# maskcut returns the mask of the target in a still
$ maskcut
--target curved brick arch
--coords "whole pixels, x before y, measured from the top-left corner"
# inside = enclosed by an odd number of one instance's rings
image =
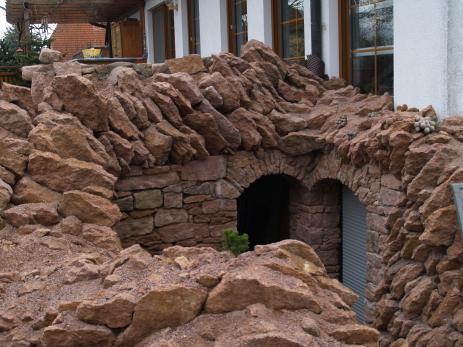
[[[275,175],[282,174],[293,178],[303,183],[306,176],[308,167],[314,160],[314,156],[309,155],[304,157],[296,158],[288,156],[277,150],[272,151],[265,151],[259,155],[249,152],[239,152],[232,156],[228,157],[227,163],[228,164],[226,178],[236,184],[241,190],[247,187],[261,177],[267,175]]]

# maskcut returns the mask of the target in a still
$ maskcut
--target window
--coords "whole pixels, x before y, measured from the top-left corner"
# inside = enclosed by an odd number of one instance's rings
[[[354,86],[358,86],[362,91],[367,93],[382,94],[386,91],[393,95],[393,0],[345,0],[341,6],[341,15],[345,17],[340,19],[343,32],[343,60],[341,64],[342,76],[351,82]]]
[[[273,14],[274,36],[274,49],[281,57],[287,60],[300,61],[305,59],[304,34],[304,0],[273,0]]]
[[[248,32],[247,9],[247,0],[228,0],[228,14],[229,36],[229,51],[239,56],[241,51],[241,46],[248,41]]]
[[[189,37],[189,54],[200,54],[200,33],[199,10],[199,0],[188,0],[188,15]]]
[[[175,58],[175,35],[174,24],[173,11],[169,11],[165,4],[161,4],[152,10],[153,34],[153,40],[154,62],[157,63],[161,63],[168,59]]]

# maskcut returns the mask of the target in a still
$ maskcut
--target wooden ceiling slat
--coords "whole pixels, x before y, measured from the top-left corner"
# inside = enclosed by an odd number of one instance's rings
[[[64,0],[60,3],[56,0],[29,0],[30,12],[30,19],[31,23],[40,23],[43,17],[47,17],[48,23],[71,23],[115,21],[135,10],[143,3],[143,0],[98,0],[94,1],[84,0]],[[7,20],[10,23],[16,23],[22,21],[24,14],[23,0],[6,0]]]

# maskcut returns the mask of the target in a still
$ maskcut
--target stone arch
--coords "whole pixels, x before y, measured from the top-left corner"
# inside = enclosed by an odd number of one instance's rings
[[[404,195],[403,191],[390,189],[390,186],[399,186],[399,181],[392,175],[381,175],[381,168],[371,163],[367,165],[357,167],[349,163],[343,162],[336,152],[333,151],[320,157],[311,174],[306,177],[307,186],[309,190],[316,189],[319,184],[328,181],[334,181],[351,190],[367,210],[367,273],[365,293],[365,322],[370,323],[375,322],[377,297],[383,288],[383,275],[385,271],[385,245],[389,232],[400,210],[395,206],[396,202],[401,200]],[[340,226],[340,235],[342,239],[342,226]]]

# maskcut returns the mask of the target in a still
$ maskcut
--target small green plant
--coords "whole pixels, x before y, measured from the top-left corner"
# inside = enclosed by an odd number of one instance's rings
[[[225,229],[223,233],[224,233],[224,249],[229,251],[236,256],[249,250],[249,239],[248,234],[242,234],[240,235],[236,229]]]

